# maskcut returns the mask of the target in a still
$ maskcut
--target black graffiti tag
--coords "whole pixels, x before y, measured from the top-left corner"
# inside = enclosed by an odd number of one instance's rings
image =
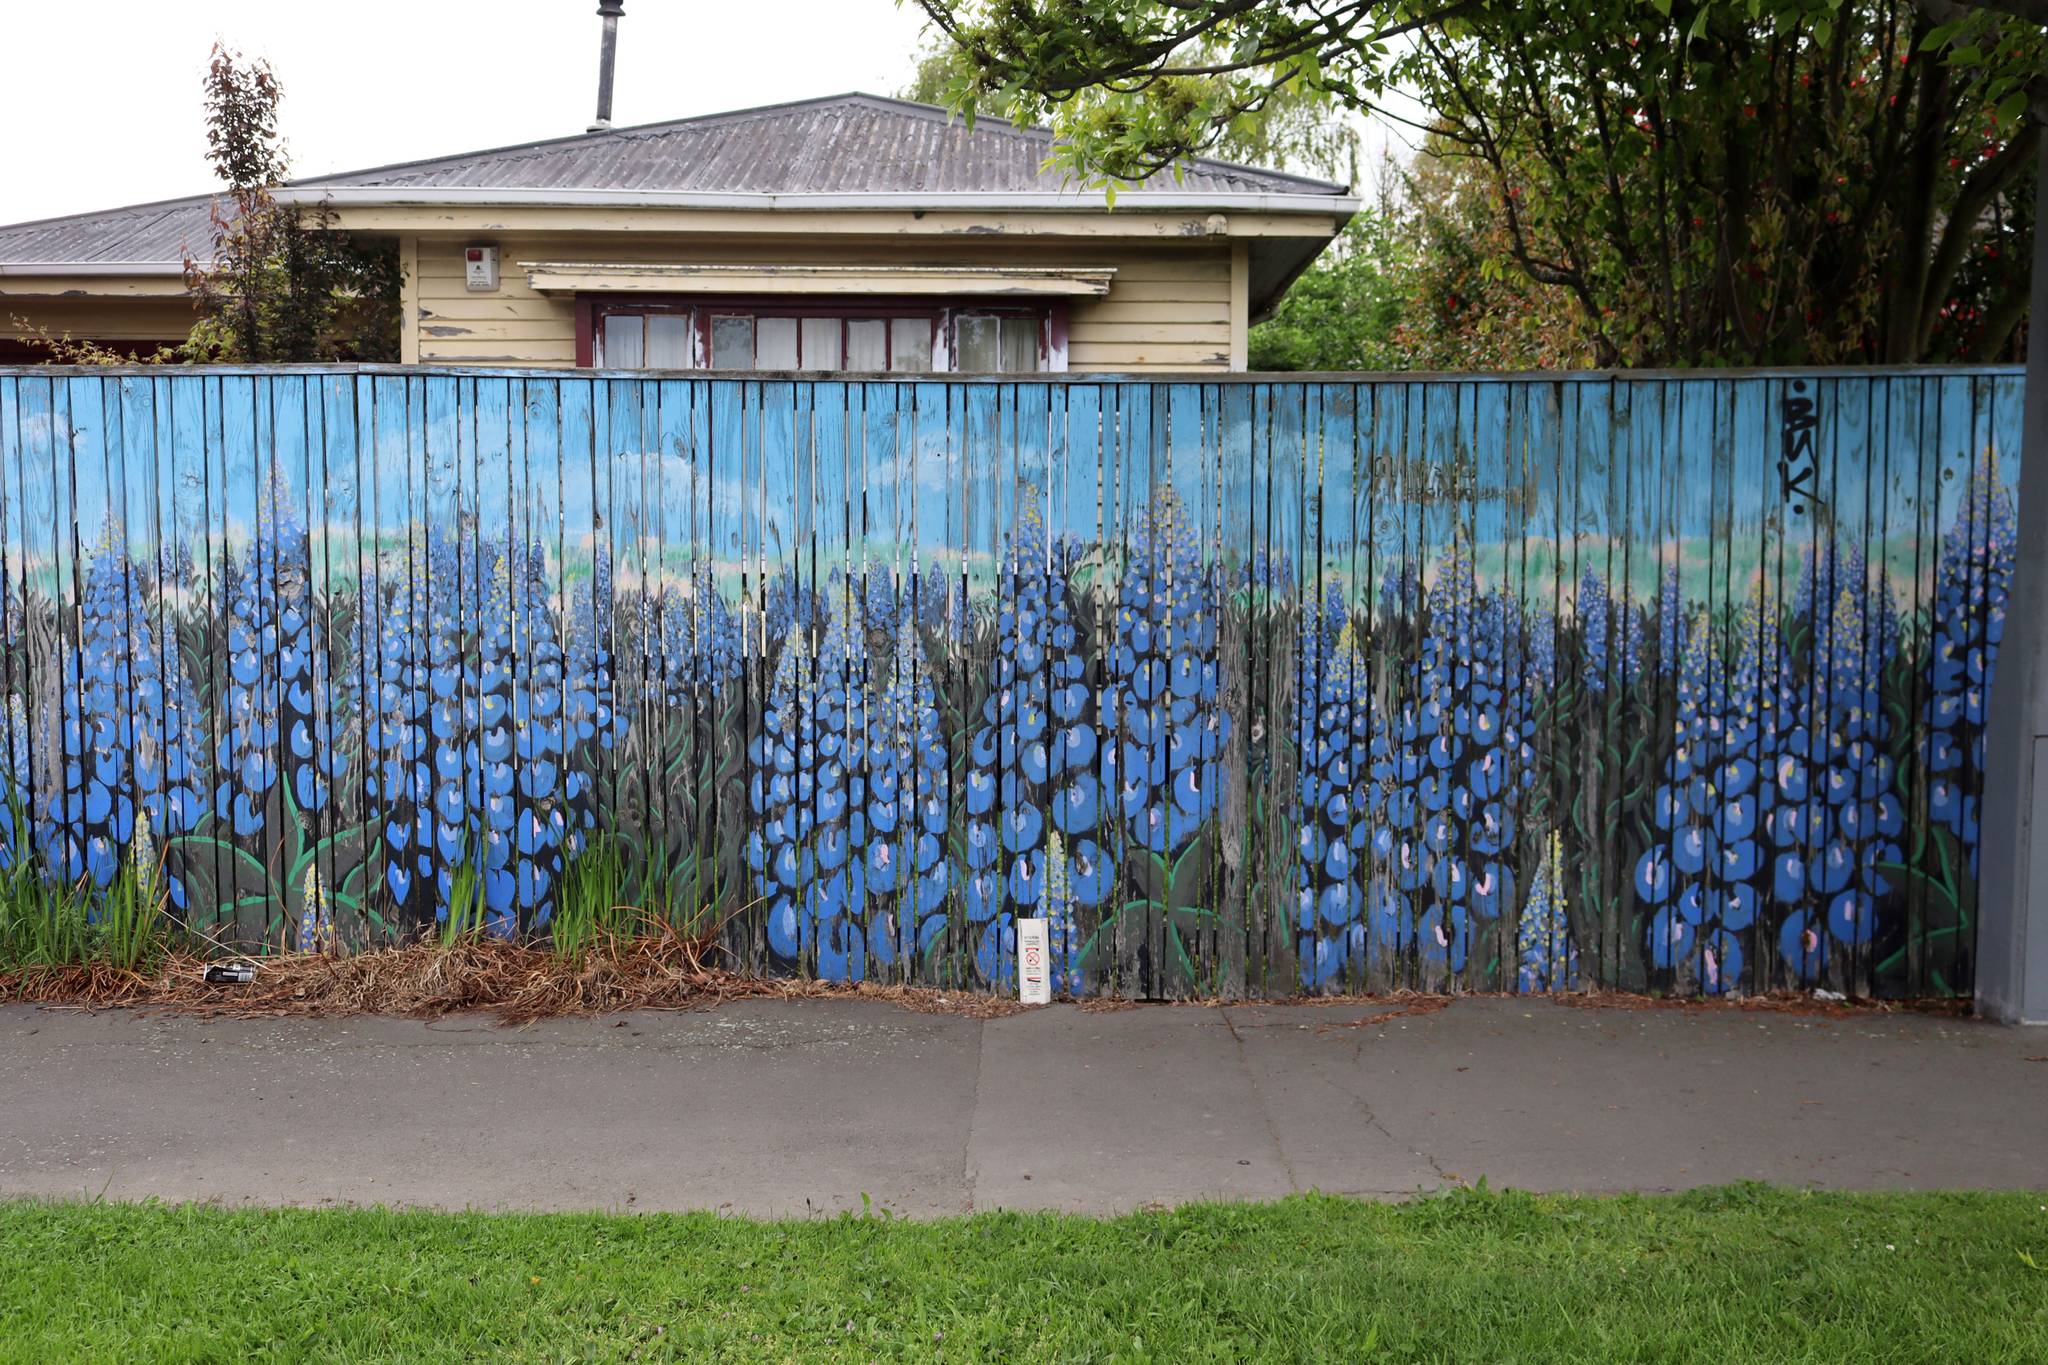
[[[1810,504],[1819,504],[1822,500],[1816,495],[1817,466],[1814,448],[1814,433],[1817,423],[1815,399],[1805,396],[1807,381],[1794,380],[1790,392],[1781,402],[1781,452],[1778,462],[1782,496],[1795,515],[1805,515]]]

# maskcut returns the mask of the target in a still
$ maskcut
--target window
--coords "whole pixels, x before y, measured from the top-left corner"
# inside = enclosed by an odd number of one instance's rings
[[[771,316],[758,318],[756,322],[756,351],[751,368],[773,370],[789,370],[797,368],[799,361],[798,345],[800,334],[796,318]]]
[[[601,318],[601,363],[611,368],[634,369],[694,369],[689,311],[606,311]]]
[[[936,326],[935,320],[927,316],[894,318],[890,322],[890,362],[887,368],[892,372],[929,373],[933,367],[933,336]]]
[[[807,370],[836,370],[844,368],[844,319],[833,317],[806,317],[801,320],[801,348],[796,367]]]
[[[867,300],[838,303],[772,300],[692,301],[665,298],[620,302],[586,297],[579,306],[579,363],[618,369],[778,370],[916,374],[944,371],[975,373],[1027,373],[1064,366],[1064,311],[1060,305],[1039,309],[980,305],[951,306],[915,300]]]
[[[1041,370],[1040,357],[1041,320],[1037,316],[1013,313],[962,312],[955,317],[955,370],[969,373],[1028,373]]]
[[[611,314],[604,319],[603,336],[604,364],[617,368],[645,368],[645,350],[644,343],[645,315],[627,314]]]
[[[710,345],[711,369],[743,369],[752,367],[754,352],[754,320],[751,316],[733,315],[713,315],[710,326]]]
[[[889,320],[863,318],[847,320],[845,328],[845,368],[852,371],[877,372],[888,370]]]
[[[648,367],[656,369],[684,369],[693,367],[689,317],[684,314],[649,314],[647,318],[646,354]]]

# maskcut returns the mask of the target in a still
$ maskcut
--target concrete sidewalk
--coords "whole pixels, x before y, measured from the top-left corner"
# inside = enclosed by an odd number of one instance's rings
[[[0,1194],[532,1209],[716,1209],[767,1215],[859,1208],[863,1196],[905,1215],[931,1215],[1001,1207],[1108,1211],[1201,1198],[1269,1198],[1300,1190],[1398,1196],[1466,1180],[1544,1190],[1661,1190],[1748,1178],[1839,1188],[2048,1187],[2048,1034],[1909,1015],[1824,1019],[1767,1013],[1594,1010],[1490,998],[1356,1028],[1372,1009],[1289,1005],[1081,1012],[1066,1005],[987,1023],[855,1001],[741,1002],[711,1012],[563,1021],[512,1031],[481,1020],[220,1021],[0,1008]]]

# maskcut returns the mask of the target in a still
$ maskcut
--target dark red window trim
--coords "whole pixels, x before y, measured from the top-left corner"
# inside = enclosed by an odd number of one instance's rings
[[[595,300],[588,294],[579,294],[576,298],[576,357],[575,362],[578,368],[591,368],[594,363],[595,314]]]
[[[911,296],[670,295],[651,293],[624,295],[579,294],[576,298],[576,364],[586,369],[594,365],[598,322],[603,316],[695,311],[694,331],[699,354],[709,358],[711,316],[721,313],[743,313],[757,317],[836,317],[840,319],[930,317],[936,327],[947,326],[961,313],[1035,317],[1042,321],[1039,349],[1041,369],[1051,369],[1055,358],[1065,355],[1068,337],[1068,303],[1063,297],[1026,305],[1013,299],[964,296],[919,297]],[[954,346],[949,334],[947,350],[950,357]]]

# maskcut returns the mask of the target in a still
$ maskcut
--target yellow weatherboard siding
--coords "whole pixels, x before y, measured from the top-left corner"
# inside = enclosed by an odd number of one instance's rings
[[[194,305],[180,283],[175,292],[164,294],[101,294],[96,280],[92,294],[69,292],[64,296],[26,295],[4,286],[28,281],[0,280],[0,338],[17,339],[37,335],[37,328],[51,336],[102,341],[181,341],[188,335],[195,321]]]
[[[421,363],[568,366],[575,361],[575,304],[572,297],[543,295],[529,287],[518,260],[634,263],[1105,267],[1115,270],[1107,296],[1069,301],[1069,369],[1133,371],[1228,367],[1233,351],[1232,244],[1225,239],[1114,244],[1093,238],[1071,243],[981,238],[962,241],[723,238],[559,235],[480,234],[417,237],[417,282],[408,289]],[[501,286],[493,293],[472,293],[465,288],[462,250],[480,241],[499,247]]]

